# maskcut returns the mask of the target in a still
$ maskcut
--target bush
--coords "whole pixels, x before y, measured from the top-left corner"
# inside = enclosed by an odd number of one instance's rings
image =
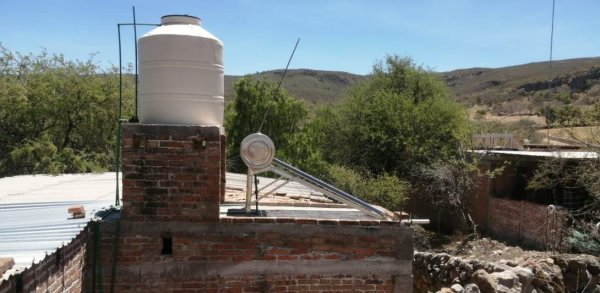
[[[367,173],[364,175],[356,171],[349,168],[337,165],[334,165],[329,168],[329,173],[330,179],[335,186],[360,198],[368,202],[382,206],[393,211],[402,210],[402,203],[406,200],[410,187],[409,183],[389,174],[385,174],[377,176]]]

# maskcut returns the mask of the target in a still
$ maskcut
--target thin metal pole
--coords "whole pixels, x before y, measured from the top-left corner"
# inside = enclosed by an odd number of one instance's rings
[[[273,95],[272,100],[274,100],[279,91],[286,74],[289,66],[296,50],[299,42],[301,38],[298,38],[287,64],[281,78],[275,91]],[[265,122],[267,116],[270,111],[272,104],[273,103],[269,103],[267,110],[264,115],[260,125],[257,132],[260,133]]]
[[[555,0],[553,0],[552,5],[552,13],[551,28],[550,45],[549,66],[548,70],[549,74],[548,81],[548,96],[547,100],[548,103],[546,116],[547,122],[547,148],[550,149],[550,114],[551,106],[552,84],[552,71],[553,49],[553,41],[554,29],[555,7]]]
[[[121,23],[118,25],[129,26],[134,26],[132,25],[141,26],[161,26],[161,24],[144,23]]]
[[[252,179],[253,173],[251,169],[249,167],[247,171],[246,184],[246,200],[245,207],[246,213],[250,213],[251,211],[252,188]]]
[[[258,213],[258,202],[259,200],[258,195],[259,191],[258,184],[259,181],[257,175],[254,175],[255,193],[255,201],[256,199],[255,205],[256,213]]]
[[[121,148],[120,144],[121,136],[121,129],[122,107],[122,54],[121,37],[120,24],[118,24],[118,34],[119,56],[119,96],[118,119],[118,126],[116,139],[115,162],[116,185],[115,200],[115,206],[120,206],[120,202],[119,197],[120,194],[119,189],[119,180],[120,154]]]
[[[115,202],[115,206],[118,207],[120,206],[120,200],[119,195],[120,197],[119,186],[119,174],[121,163],[121,146],[122,124],[122,120],[120,119],[118,120],[116,146],[117,144],[116,151],[116,166],[115,170],[116,174],[116,187]]]
[[[138,117],[138,59],[137,38],[137,28],[136,21],[135,6],[133,6],[133,19],[134,35],[135,57],[135,111],[134,122],[137,122],[139,118]]]
[[[134,26],[135,42],[136,65],[135,104],[135,114],[133,122],[136,122],[137,118],[137,33],[136,28],[138,25],[143,26],[160,26],[160,24],[136,23],[135,14],[135,7],[133,7],[133,13],[134,23],[123,23],[117,24],[118,30],[118,42],[119,64],[119,96],[118,117],[117,122],[118,122],[116,138],[115,155],[116,190],[115,195],[115,206],[120,206],[120,199],[119,174],[121,162],[121,142],[122,124],[123,120],[122,115],[122,94],[123,90],[122,69],[122,53],[121,30],[121,26]]]
[[[121,32],[120,28],[121,24],[118,24],[118,41],[119,51],[118,49],[119,55],[119,106],[118,119],[122,119],[122,53],[121,36]]]

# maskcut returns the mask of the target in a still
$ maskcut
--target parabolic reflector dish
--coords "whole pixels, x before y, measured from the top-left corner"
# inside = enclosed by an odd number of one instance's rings
[[[244,162],[251,170],[256,171],[264,169],[270,166],[273,160],[275,153],[275,147],[271,139],[267,136],[261,133],[253,133],[244,138],[240,147],[240,154]]]

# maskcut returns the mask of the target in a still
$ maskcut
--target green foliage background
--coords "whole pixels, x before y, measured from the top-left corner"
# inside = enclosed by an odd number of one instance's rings
[[[242,139],[257,130],[264,115],[270,107],[262,132],[271,137],[277,149],[276,156],[320,177],[324,178],[354,194],[374,203],[393,209],[400,209],[402,203],[409,195],[412,187],[416,187],[422,178],[415,176],[422,166],[440,162],[451,164],[464,159],[461,152],[470,130],[466,112],[462,107],[450,100],[445,86],[435,75],[416,65],[409,59],[389,55],[384,61],[376,64],[370,77],[354,86],[338,104],[323,107],[311,116],[303,103],[290,97],[284,92],[274,94],[275,84],[264,79],[243,78],[235,84],[235,98],[227,107],[226,124],[228,139],[229,169],[236,172],[245,172],[245,167],[239,156],[239,146]]]
[[[113,160],[116,124],[118,113],[118,68],[103,70],[93,60],[93,56],[87,61],[68,61],[61,55],[51,55],[46,52],[36,55],[20,55],[0,46],[0,177],[24,174],[93,172],[114,168]],[[125,113],[131,113],[132,105],[132,79],[125,77]]]
[[[234,86],[235,98],[226,106],[225,125],[228,141],[228,168],[232,171],[244,173],[246,169],[239,156],[239,145],[246,136],[257,131],[267,112],[261,131],[272,139],[277,149],[276,156],[312,174],[325,179],[369,201],[397,210],[421,180],[415,175],[420,167],[438,162],[450,163],[459,161],[461,149],[469,130],[465,110],[449,99],[446,88],[437,76],[414,64],[410,59],[389,55],[385,60],[376,64],[371,75],[362,81],[358,81],[338,104],[326,106],[312,113],[303,101],[290,96],[285,90],[276,91],[276,86],[272,81],[249,76],[239,79]],[[0,176],[47,173],[53,174],[104,171],[114,169],[115,132],[118,119],[118,68],[102,69],[93,60],[93,55],[88,61],[70,61],[57,54],[22,55],[1,47],[0,53]],[[133,110],[133,81],[131,75],[124,75],[123,117],[131,117]]]

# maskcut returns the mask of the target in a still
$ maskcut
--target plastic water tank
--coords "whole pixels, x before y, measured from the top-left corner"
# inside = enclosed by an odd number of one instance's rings
[[[170,124],[223,126],[224,97],[223,43],[212,34],[200,27],[200,18],[184,15],[168,15],[161,18],[161,26],[154,29],[141,37],[138,42],[139,56],[139,75],[138,112],[140,123],[151,124]]]

